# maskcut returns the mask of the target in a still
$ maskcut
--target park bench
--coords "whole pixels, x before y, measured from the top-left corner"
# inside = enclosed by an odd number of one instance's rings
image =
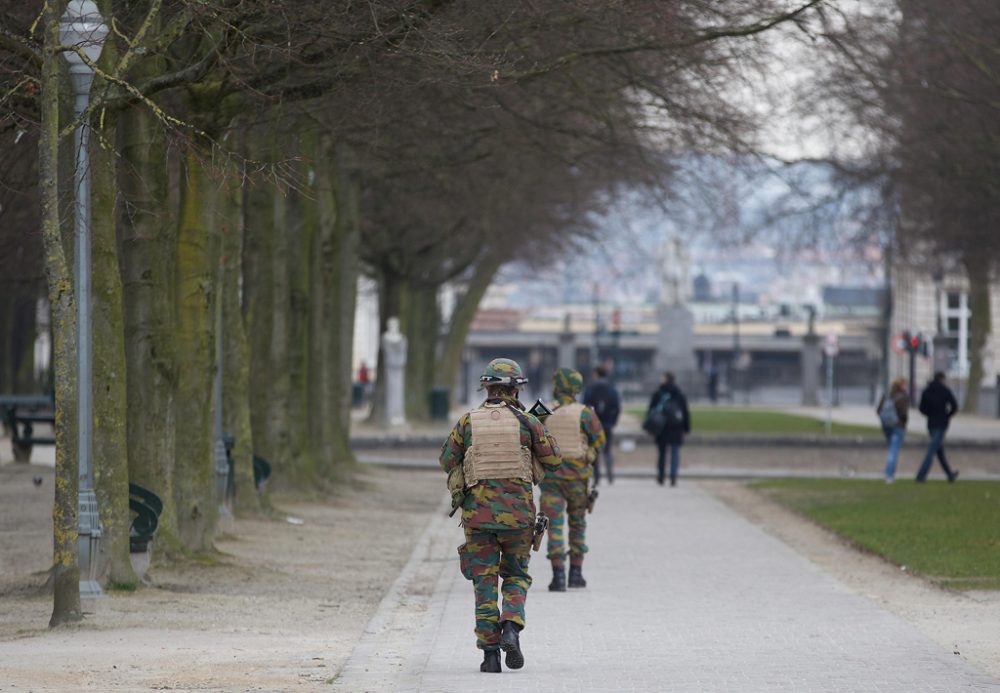
[[[145,552],[156,531],[163,506],[161,499],[151,491],[133,483],[129,483],[129,507],[136,515],[132,522],[130,529],[130,551],[134,553]]]
[[[144,577],[151,561],[151,543],[155,534],[163,507],[162,500],[154,493],[134,483],[129,483],[129,508],[135,515],[130,526],[129,538],[130,546],[130,558],[134,569],[140,579]]]
[[[35,437],[34,432],[34,425],[38,423],[54,424],[53,398],[46,395],[0,395],[0,411],[2,411],[5,426],[11,437],[13,457],[16,462],[26,463],[30,461],[31,452],[34,445],[55,445],[55,437]]]

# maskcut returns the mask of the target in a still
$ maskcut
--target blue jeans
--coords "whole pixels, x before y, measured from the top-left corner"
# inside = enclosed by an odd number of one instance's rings
[[[679,464],[679,456],[680,444],[669,445],[665,444],[658,444],[657,474],[658,482],[662,484],[665,478],[666,454],[666,450],[669,446],[670,452],[670,477],[672,482],[676,481]]]
[[[925,481],[936,455],[948,479],[952,478],[953,474],[948,464],[943,446],[946,429],[929,429],[930,439],[926,453],[915,479],[919,482]]]
[[[883,432],[889,445],[888,455],[886,460],[885,473],[886,478],[894,478],[899,454],[905,435],[905,429],[901,427],[883,427]]]

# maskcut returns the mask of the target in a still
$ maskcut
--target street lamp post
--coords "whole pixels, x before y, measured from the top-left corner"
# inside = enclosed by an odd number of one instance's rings
[[[92,443],[93,434],[91,300],[90,178],[88,148],[90,127],[86,117],[94,71],[78,52],[70,50],[63,53],[70,65],[69,69],[74,91],[74,113],[78,123],[75,134],[76,151],[74,224],[76,241],[74,254],[75,266],[77,318],[78,428],[78,464],[79,486],[78,541],[81,598],[95,598],[103,595],[96,578],[97,558],[101,534],[97,502],[93,484]],[[63,45],[78,48],[92,64],[99,58],[108,29],[93,0],[70,0],[60,23],[60,40]]]

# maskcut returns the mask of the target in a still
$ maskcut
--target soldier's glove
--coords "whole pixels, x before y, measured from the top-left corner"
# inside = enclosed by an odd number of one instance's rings
[[[452,508],[456,508],[461,507],[463,503],[465,498],[465,494],[460,490],[453,490],[451,493],[452,503],[451,501]]]
[[[591,447],[587,447],[586,458],[588,463],[592,464],[596,461],[598,454],[597,450]]]
[[[458,492],[464,493],[465,482],[464,475],[464,471],[461,465],[457,465],[448,473],[447,482],[447,487],[453,494],[457,491]]]

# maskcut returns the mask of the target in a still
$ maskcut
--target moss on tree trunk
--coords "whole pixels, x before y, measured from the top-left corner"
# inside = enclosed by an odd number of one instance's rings
[[[127,397],[122,287],[119,267],[116,231],[117,209],[116,153],[111,149],[116,125],[114,115],[107,114],[100,127],[95,127],[91,150],[92,200],[92,259],[93,404],[94,410],[93,454],[95,487],[102,526],[102,552],[107,560],[107,580],[110,585],[128,588],[134,587],[138,581],[131,564],[129,552],[129,533],[131,515],[128,504]],[[100,61],[110,64],[114,56],[105,51]]]
[[[156,545],[170,553],[181,550],[173,492],[175,446],[175,396],[177,365],[175,338],[175,292],[176,222],[168,202],[168,173],[164,132],[154,116],[141,105],[124,112],[119,119],[121,162],[119,170],[119,187],[122,197],[121,231],[127,402],[128,406],[127,430],[129,479],[159,496],[164,505],[157,530]]]
[[[261,507],[253,478],[253,441],[250,418],[249,379],[249,350],[240,303],[240,281],[242,270],[242,239],[244,228],[244,190],[235,176],[229,176],[221,206],[220,223],[221,265],[220,298],[222,302],[223,370],[223,428],[236,439],[232,454],[234,460],[235,488],[234,509],[237,514],[245,515],[259,512]]]
[[[76,348],[75,306],[72,280],[63,245],[60,209],[59,160],[60,88],[60,54],[55,50],[60,44],[59,31],[60,3],[46,3],[42,11],[44,37],[40,100],[39,180],[44,259],[49,299],[52,310],[53,362],[55,389],[55,435],[56,445],[55,496],[53,508],[53,565],[52,569],[53,603],[50,626],[81,620],[79,581],[80,577],[77,553],[78,523],[78,481],[75,450],[76,378],[74,363]]]
[[[212,386],[215,367],[214,308],[218,243],[212,220],[214,209],[214,184],[206,178],[204,153],[192,147],[185,151],[182,182],[180,214],[178,222],[176,279],[177,299],[176,343],[178,357],[174,478],[173,489],[180,540],[190,551],[203,551],[211,549],[218,512],[212,433]]]

